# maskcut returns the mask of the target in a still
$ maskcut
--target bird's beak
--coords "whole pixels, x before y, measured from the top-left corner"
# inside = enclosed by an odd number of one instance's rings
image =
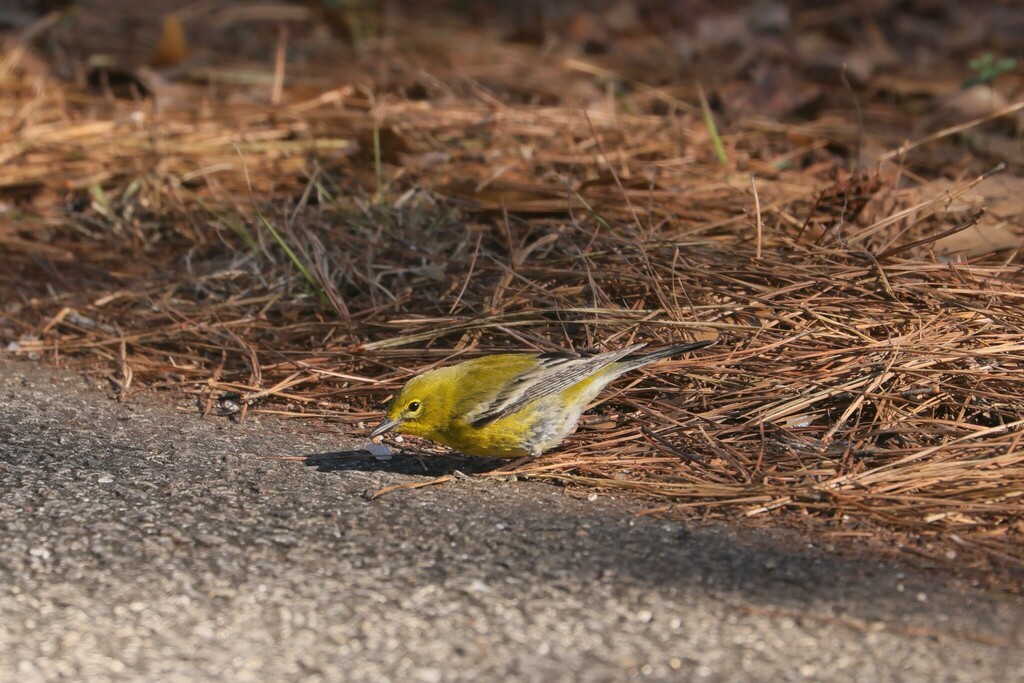
[[[369,436],[370,438],[374,438],[392,430],[401,424],[402,420],[400,419],[395,419],[391,420],[385,420],[372,431]]]

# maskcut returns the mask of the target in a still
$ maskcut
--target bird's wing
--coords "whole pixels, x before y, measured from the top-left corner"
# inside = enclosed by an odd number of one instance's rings
[[[544,353],[537,356],[537,364],[514,378],[495,396],[493,400],[471,419],[471,426],[480,428],[517,411],[532,401],[560,392],[594,374],[623,357],[641,348],[646,344],[638,344],[615,351],[587,356],[563,353]]]

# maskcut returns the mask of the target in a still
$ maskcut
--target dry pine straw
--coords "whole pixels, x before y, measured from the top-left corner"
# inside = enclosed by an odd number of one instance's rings
[[[654,511],[803,524],[811,520],[838,538],[880,534],[932,559],[1019,579],[1024,535],[1024,310],[1016,262],[945,263],[930,256],[930,238],[965,218],[941,215],[948,196],[912,205],[902,195],[892,166],[870,175],[843,175],[813,132],[738,123],[724,139],[731,167],[718,167],[698,113],[674,117],[583,114],[556,109],[367,100],[348,89],[272,108],[261,104],[191,109],[102,101],[48,82],[45,87],[8,77],[1,105],[10,124],[0,140],[0,189],[15,219],[0,229],[4,262],[0,335],[23,353],[106,370],[123,400],[144,386],[192,393],[201,411],[327,418],[343,434],[363,434],[389,393],[422,368],[501,349],[614,348],[640,340],[658,344],[718,335],[720,344],[694,356],[665,362],[615,384],[567,446],[519,470],[525,476],[646,496]]]

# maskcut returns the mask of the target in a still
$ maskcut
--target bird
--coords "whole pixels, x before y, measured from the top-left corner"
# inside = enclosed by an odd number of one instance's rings
[[[709,346],[718,340],[703,340],[642,352],[644,342],[595,355],[560,352],[494,354],[426,371],[410,379],[389,402],[384,419],[370,434],[371,439],[389,432],[421,437],[450,447],[467,455],[497,458],[534,458],[557,446],[576,429],[581,414],[607,385],[625,373],[659,360]]]

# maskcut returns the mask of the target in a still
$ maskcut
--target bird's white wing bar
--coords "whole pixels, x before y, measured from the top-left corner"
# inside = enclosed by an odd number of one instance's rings
[[[562,354],[540,354],[536,366],[517,377],[504,389],[480,412],[469,419],[473,427],[483,427],[517,411],[532,401],[551,395],[566,389],[592,375],[623,357],[635,352],[646,344],[639,344],[610,352],[589,356]]]

